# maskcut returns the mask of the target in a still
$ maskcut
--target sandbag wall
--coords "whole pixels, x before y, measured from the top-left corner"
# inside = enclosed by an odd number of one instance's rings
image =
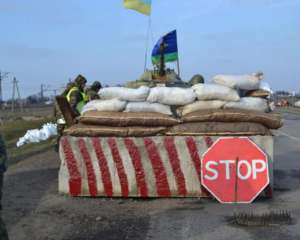
[[[101,89],[100,93],[101,100],[96,100],[88,103],[84,108],[78,124],[65,131],[65,135],[80,136],[88,136],[95,137],[99,136],[128,137],[139,137],[163,135],[176,135],[180,136],[184,135],[234,135],[238,136],[242,135],[246,136],[257,135],[271,135],[270,129],[276,129],[282,127],[282,122],[280,116],[272,113],[265,113],[270,111],[267,98],[271,93],[264,89],[259,89],[261,84],[261,75],[230,76],[224,75],[218,75],[208,84],[197,84],[189,88],[167,87],[155,87],[151,88],[143,86],[137,89],[132,89],[120,87],[111,87]]]

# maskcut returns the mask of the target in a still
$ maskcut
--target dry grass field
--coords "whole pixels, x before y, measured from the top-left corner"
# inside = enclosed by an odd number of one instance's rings
[[[19,109],[12,113],[10,110],[0,110],[0,131],[4,138],[7,146],[7,150],[9,155],[9,160],[8,165],[13,164],[25,158],[38,153],[43,152],[47,150],[52,147],[55,141],[51,139],[47,141],[39,143],[28,144],[23,146],[19,148],[15,147],[17,142],[20,137],[24,136],[27,130],[32,129],[41,128],[44,123],[50,122],[54,122],[53,111],[53,106],[48,106],[44,107],[36,107],[26,108],[21,112]]]

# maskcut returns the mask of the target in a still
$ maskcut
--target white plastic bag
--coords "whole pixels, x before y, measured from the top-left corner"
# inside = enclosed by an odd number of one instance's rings
[[[87,103],[83,108],[81,114],[88,111],[103,111],[120,112],[124,110],[126,106],[127,102],[126,101],[122,101],[118,99],[112,99],[110,100],[94,100],[90,102]]]
[[[151,89],[150,93],[147,99],[148,102],[165,104],[166,105],[171,105],[180,106],[185,105],[191,103],[196,99],[196,95],[193,90],[192,88],[188,88],[168,87],[156,87]]]
[[[256,97],[242,97],[239,102],[229,102],[224,105],[224,107],[225,109],[230,108],[239,109],[250,110],[254,110],[263,112],[267,112],[269,109],[268,105],[267,100],[262,98]]]
[[[137,89],[128,88],[122,87],[113,87],[103,88],[99,91],[100,99],[107,100],[117,98],[120,100],[124,101],[128,101],[137,102],[146,101],[150,91],[150,87],[142,86]]]
[[[298,102],[295,102],[294,106],[296,107],[300,107],[300,101],[296,101]]]
[[[132,103],[128,103],[126,107],[125,112],[155,112],[169,115],[173,115],[172,114],[170,107],[171,106],[164,105],[159,103],[141,102],[130,102]]]
[[[233,101],[239,101],[240,98],[236,90],[233,89],[228,87],[216,84],[197,84],[192,87],[196,94],[198,100],[214,100]]]
[[[57,125],[52,123],[47,123],[43,125],[41,129],[36,129],[28,130],[24,136],[18,140],[17,145],[16,143],[17,147],[20,147],[25,144],[30,143],[36,143],[47,140],[48,139],[52,136],[58,135],[57,134]]]
[[[193,103],[187,105],[182,108],[178,109],[177,112],[179,116],[184,116],[189,113],[202,110],[215,109],[219,109],[223,107],[226,103],[225,101],[215,100],[211,101],[197,101]]]
[[[213,78],[213,82],[219,84],[232,88],[246,90],[254,90],[259,89],[260,85],[260,81],[264,78],[262,73],[255,73],[257,74],[247,75],[218,75]]]

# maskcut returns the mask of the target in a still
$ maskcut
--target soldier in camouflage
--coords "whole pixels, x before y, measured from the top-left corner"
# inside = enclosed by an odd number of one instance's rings
[[[79,116],[81,111],[83,107],[88,101],[88,99],[84,91],[85,91],[85,87],[87,82],[86,78],[81,75],[78,75],[74,82],[75,82],[75,86],[71,88],[69,92],[67,93],[66,97],[72,109],[77,116]]]
[[[0,135],[0,239],[3,240],[7,240],[8,238],[8,236],[6,228],[4,223],[2,220],[2,193],[3,181],[4,173],[6,170],[6,164],[7,156],[6,147],[3,139],[1,133]]]

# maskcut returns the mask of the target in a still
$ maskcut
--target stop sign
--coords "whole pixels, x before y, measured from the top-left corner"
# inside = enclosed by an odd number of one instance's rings
[[[237,137],[233,138],[220,138],[203,154],[201,162],[201,180],[202,184],[219,202],[226,203],[251,203],[269,183],[268,159],[265,153],[254,143],[248,137]]]

